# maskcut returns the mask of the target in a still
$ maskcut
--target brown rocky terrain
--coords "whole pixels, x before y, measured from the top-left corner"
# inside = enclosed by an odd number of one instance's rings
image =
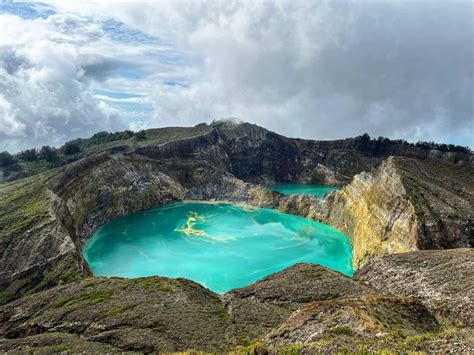
[[[253,125],[220,123],[185,135],[181,128],[175,140],[172,129],[166,130],[166,139],[160,139],[158,129],[149,142],[111,146],[70,164],[21,180],[0,184],[0,305],[0,350],[26,349],[27,345],[48,352],[61,350],[82,351],[134,350],[143,351],[200,349],[221,350],[261,340],[253,345],[266,351],[295,344],[304,350],[312,348],[330,352],[342,346],[354,351],[361,345],[355,338],[362,336],[368,349],[379,350],[394,346],[413,349],[438,350],[471,350],[469,330],[472,325],[472,288],[467,271],[472,267],[472,253],[462,249],[421,252],[416,250],[471,247],[473,242],[473,181],[474,171],[472,155],[445,153],[401,145],[379,146],[374,141],[347,140],[320,142],[287,138]],[[361,268],[356,281],[318,266],[299,265],[221,297],[190,281],[159,278],[133,280],[84,278],[92,275],[82,256],[82,246],[99,226],[118,216],[183,199],[227,201],[272,208],[326,222],[346,233],[352,241],[354,268]],[[343,183],[347,186],[323,199],[299,195],[284,196],[258,183],[287,182]],[[335,331],[336,323],[346,325]],[[411,287],[403,283],[411,279]],[[312,337],[314,331],[323,336]]]
[[[280,324],[294,311],[303,305],[313,301],[318,301],[343,297],[353,297],[376,293],[373,289],[356,282],[341,274],[318,265],[306,264],[298,264],[287,269],[264,278],[248,286],[232,290],[225,294],[223,298],[227,305],[231,318],[238,326],[241,332],[247,336],[247,340],[251,340],[266,333]]]
[[[6,338],[0,348],[8,351],[13,339],[19,339],[46,333],[54,333],[59,340],[66,334],[76,335],[89,342],[107,344],[113,348],[128,351],[174,351],[190,349],[213,350],[224,349],[232,340],[232,326],[223,304],[217,295],[192,281],[153,277],[149,278],[129,280],[117,279],[90,278],[25,297],[0,310],[1,334]],[[64,344],[65,340],[60,340],[59,344]]]
[[[378,350],[395,348],[401,351],[441,351],[446,350],[473,351],[472,327],[455,328],[456,319],[454,314],[439,317],[415,297],[387,294],[384,288],[376,290],[363,283],[317,265],[298,264],[246,287],[233,290],[220,296],[189,280],[154,277],[136,279],[104,278],[88,278],[27,296],[0,307],[0,351],[24,350],[49,352],[72,351],[137,351],[141,352],[201,350],[270,353],[287,350],[336,352],[342,350]],[[424,252],[414,252],[411,259],[421,258],[416,263],[423,264],[427,258]],[[409,270],[412,261],[402,259],[397,264]],[[455,266],[443,263],[444,273],[451,274]],[[428,258],[435,259],[447,251],[440,251]]]
[[[474,267],[474,249],[452,249],[440,251],[436,250],[413,252],[383,256],[378,256],[374,258],[356,274],[356,279],[378,290],[396,295],[409,295],[415,297],[434,313],[442,317],[448,317],[456,324],[462,326],[474,326],[474,278],[472,274]]]
[[[400,330],[412,335],[437,330],[439,326],[436,320],[425,307],[409,298],[380,296],[367,296],[358,298],[346,298],[327,301],[314,302],[302,307],[295,312],[281,325],[266,336],[263,342],[275,348],[279,348],[297,343],[303,345],[307,345],[316,341],[329,337],[333,334],[343,334],[358,337],[382,337],[393,331]]]
[[[283,212],[298,214],[329,224],[340,230],[350,237],[353,250],[353,260],[354,268],[358,269],[375,255],[383,255],[425,249],[438,249],[462,247],[471,247],[474,242],[474,200],[473,185],[474,167],[470,165],[453,166],[442,162],[436,162],[400,157],[390,157],[370,172],[365,172],[355,175],[352,182],[339,191],[334,191],[324,199],[318,200],[313,197],[297,195],[281,200],[278,209]]]

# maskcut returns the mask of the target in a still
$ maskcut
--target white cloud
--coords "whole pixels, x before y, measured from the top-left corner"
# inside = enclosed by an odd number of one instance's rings
[[[9,70],[0,69],[0,92],[4,100],[9,103],[10,115],[5,116],[11,125],[4,125],[5,117],[1,122],[3,144],[12,150],[45,144],[59,144],[69,138],[91,134],[99,128],[113,128],[114,117],[103,112],[88,93],[88,84],[83,78],[85,72],[82,68],[84,59],[80,52],[80,47],[65,41],[58,41],[58,33],[49,19],[24,20],[10,15],[0,15],[0,28],[7,29],[0,34],[0,42],[4,50],[0,52],[4,63],[10,63]]]
[[[3,134],[10,136],[16,137],[20,137],[24,135],[25,128],[24,124],[16,119],[11,107],[10,103],[0,94],[0,126],[3,130]]]
[[[473,31],[472,4],[468,2],[434,1],[408,2],[331,2],[327,1],[267,2],[220,2],[211,3],[191,2],[137,2],[52,2],[58,13],[45,19],[25,20],[9,15],[0,15],[0,46],[8,47],[0,76],[0,92],[10,104],[15,120],[24,124],[28,140],[22,141],[12,136],[11,143],[21,147],[30,142],[37,144],[90,134],[99,129],[119,130],[123,127],[148,127],[172,125],[190,125],[220,117],[236,116],[291,136],[325,139],[353,136],[366,132],[374,136],[382,135],[413,140],[434,140],[473,145]],[[136,98],[105,97],[92,91],[96,88],[142,95]],[[152,112],[124,111],[117,104],[152,104]],[[124,32],[118,27],[121,22],[141,33]],[[111,17],[115,21],[108,33],[102,25]],[[2,52],[0,48],[0,67],[2,67]]]
[[[217,2],[212,5],[200,3],[130,4],[90,3],[79,11],[109,13],[124,22],[155,35],[173,35],[180,44],[203,59],[198,74],[194,76],[190,87],[167,87],[154,82],[142,83],[143,91],[149,92],[155,108],[153,117],[148,125],[189,124],[222,116],[238,116],[288,135],[325,139],[352,136],[366,132],[374,136],[382,135],[413,140],[438,140],[473,145],[473,32],[472,3],[443,1],[399,2],[329,2],[299,1],[270,3],[252,2]]]

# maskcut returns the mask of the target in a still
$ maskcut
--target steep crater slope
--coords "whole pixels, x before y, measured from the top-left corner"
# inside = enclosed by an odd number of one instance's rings
[[[26,293],[30,293],[54,286],[60,283],[76,280],[82,276],[76,265],[76,252],[75,247],[67,231],[62,226],[52,208],[58,199],[45,185],[55,172],[49,172],[19,181],[2,185],[0,189],[0,304],[4,304]]]
[[[355,176],[352,182],[339,191],[335,191],[325,198],[321,200],[305,196],[291,196],[280,203],[279,208],[282,212],[297,213],[330,224],[350,236],[353,249],[353,263],[356,270],[365,264],[372,256],[397,253],[422,249],[437,249],[463,247],[472,247],[474,232],[473,226],[474,196],[474,167],[470,165],[454,166],[446,163],[399,157],[390,157],[370,172],[363,172]]]
[[[347,184],[352,180],[353,176],[363,171],[369,171],[390,156],[399,156],[458,165],[473,165],[472,154],[456,153],[445,153],[435,150],[428,150],[402,144],[387,145],[374,141],[353,138],[331,141],[317,141],[287,138],[258,126],[247,123],[234,124],[230,122],[222,121],[211,125],[212,129],[198,136],[174,141],[159,145],[149,145],[136,149],[136,153],[156,159],[191,159],[204,160],[213,165],[229,172],[243,181],[255,183],[291,182],[334,184]]]
[[[1,303],[5,303],[22,295],[50,287],[58,283],[70,281],[90,272],[82,257],[82,247],[85,240],[91,236],[100,225],[118,216],[183,199],[213,199],[242,202],[261,207],[275,206],[278,195],[262,187],[245,183],[224,170],[218,168],[203,160],[193,159],[151,159],[143,155],[135,154],[130,147],[125,146],[95,155],[48,174],[7,184],[1,190],[6,205],[12,203],[2,216],[2,248],[0,269]]]
[[[440,176],[461,169],[472,169],[469,156],[463,157],[403,147],[386,151],[352,140],[317,142],[292,139],[281,136],[254,125],[219,123],[195,135],[184,135],[180,128],[179,140],[160,140],[156,137],[149,144],[116,146],[58,169],[26,179],[2,185],[0,189],[2,209],[0,223],[2,227],[0,275],[0,303],[5,303],[22,295],[76,279],[82,274],[90,273],[82,258],[82,245],[100,225],[117,216],[177,200],[190,199],[241,202],[260,207],[277,207],[286,212],[304,215],[333,225],[352,237],[356,266],[361,265],[366,257],[373,254],[412,250],[417,248],[420,220],[414,220],[402,188],[397,185],[387,192],[384,184],[394,182],[404,186],[404,180],[398,177],[390,178],[389,167],[393,165],[393,159],[383,164],[378,173],[363,173],[342,191],[321,201],[311,197],[292,196],[286,197],[253,183],[296,181],[316,182],[326,178],[345,183],[355,174],[374,167],[390,154],[419,155],[423,160],[415,160],[423,167],[431,161],[444,162],[448,166]],[[466,177],[466,193],[468,204],[454,205],[459,221],[465,221],[464,212],[459,209],[472,206],[472,179]],[[401,209],[404,204],[408,206],[405,219],[392,214],[391,205]],[[431,247],[427,242],[433,234],[433,228],[425,228],[423,247]],[[436,244],[441,247],[452,246],[466,246],[466,239],[456,237],[459,243]],[[362,222],[368,216],[377,228],[371,231]],[[364,203],[372,208],[352,208],[357,203]],[[409,191],[418,191],[416,181]],[[411,201],[417,218],[417,204]],[[379,211],[379,206],[385,204],[385,210]],[[362,194],[360,201],[356,201],[357,194]],[[372,215],[380,219],[379,223],[375,221]],[[401,169],[393,168],[397,175]],[[458,221],[449,228],[455,229]],[[167,130],[167,136],[173,135]]]

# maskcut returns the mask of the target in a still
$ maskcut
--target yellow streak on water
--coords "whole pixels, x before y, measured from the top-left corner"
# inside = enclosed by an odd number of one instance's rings
[[[196,212],[190,212],[188,215],[187,221],[185,222],[185,226],[179,227],[178,226],[175,230],[180,232],[188,236],[194,235],[201,236],[206,236],[206,233],[204,231],[200,230],[194,228],[196,223],[199,221],[204,221],[205,217]]]
[[[195,228],[196,223],[206,221],[205,217],[200,214],[196,212],[189,212],[188,216],[184,226],[178,227],[175,230],[187,236],[194,236],[192,235],[203,237],[207,239],[212,242],[222,242],[231,240],[235,240],[235,237],[231,236],[212,236],[208,235],[205,231],[201,230]]]

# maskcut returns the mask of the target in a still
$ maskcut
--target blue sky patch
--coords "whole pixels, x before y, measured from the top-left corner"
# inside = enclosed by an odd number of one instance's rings
[[[126,102],[122,102],[103,100],[104,101],[110,106],[119,110],[127,112],[128,112],[151,113],[153,110],[153,106],[149,103],[142,103]]]
[[[25,2],[0,1],[0,14],[6,13],[18,16],[24,19],[31,19],[42,18],[44,19],[56,13],[53,7],[43,3]]]
[[[170,44],[156,37],[151,36],[139,30],[130,27],[120,22],[113,19],[109,19],[104,22],[102,29],[113,41],[125,43],[131,43],[148,44],[157,45]]]
[[[101,89],[96,89],[94,90],[93,91],[94,95],[98,95],[105,96],[116,99],[136,98],[143,97],[143,95],[131,93],[122,92],[105,90]]]
[[[174,80],[166,80],[162,82],[164,83],[163,84],[170,86],[177,86],[185,88],[188,88],[189,86],[190,85],[186,82]]]

